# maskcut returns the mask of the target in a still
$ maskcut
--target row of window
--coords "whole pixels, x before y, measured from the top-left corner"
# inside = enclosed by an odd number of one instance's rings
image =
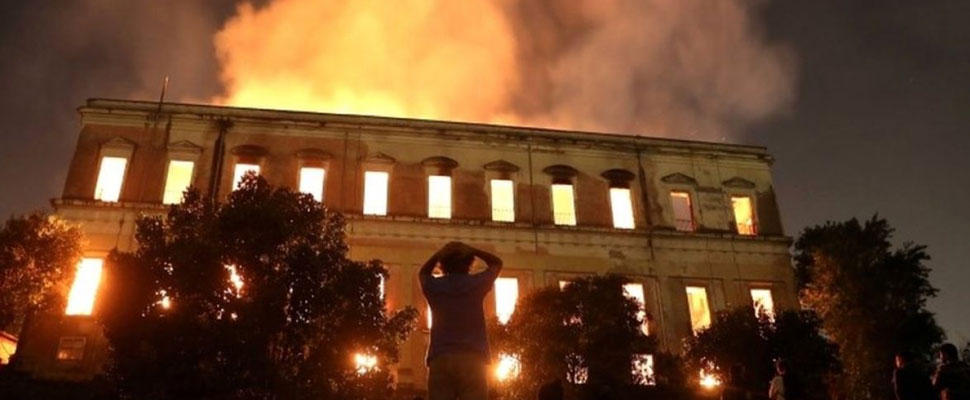
[[[95,199],[108,202],[118,201],[123,183],[127,161],[124,157],[107,156],[102,158],[94,195]],[[364,174],[363,214],[380,216],[387,215],[389,178],[389,172],[368,170]],[[429,218],[450,219],[452,215],[452,177],[447,175],[428,175],[428,195],[427,214]],[[515,222],[515,187],[512,179],[491,179],[489,183],[491,196],[491,218],[497,222]],[[182,194],[191,184],[195,162],[183,160],[170,160],[162,200],[163,204],[175,204],[181,201]],[[574,186],[561,180],[550,185],[554,224],[572,226],[577,225],[574,190]],[[632,229],[636,227],[630,188],[623,187],[610,187],[609,192],[613,224],[616,229]],[[676,230],[691,232],[695,230],[696,226],[690,192],[684,191],[671,191],[670,198]],[[750,196],[732,196],[731,201],[737,232],[743,235],[756,235],[753,205]],[[321,167],[304,166],[299,169],[299,191],[310,194],[317,201],[323,201],[326,170]],[[260,174],[260,165],[253,163],[237,163],[234,167],[232,185],[237,188],[246,172]]]
[[[99,258],[83,258],[78,264],[75,278],[69,293],[66,315],[90,315],[95,301],[103,267],[103,260]],[[499,277],[494,285],[495,313],[500,324],[507,324],[514,313],[520,294],[518,277]],[[711,312],[706,288],[702,286],[686,286],[685,291],[691,326],[694,333],[707,328],[711,323]],[[82,336],[68,336],[60,338],[55,358],[60,361],[79,361],[83,358],[87,340]],[[644,335],[650,335],[650,327],[646,312],[646,299],[644,285],[640,283],[628,283],[623,286],[624,294],[639,305],[638,317]],[[649,354],[641,354],[634,358],[631,367],[634,382],[649,385],[655,384],[653,356]],[[503,353],[499,355],[494,371],[495,378],[501,381],[516,378],[521,367],[517,356]],[[751,288],[750,292],[756,315],[764,314],[773,319],[774,303],[771,289]],[[354,355],[357,374],[365,374],[377,368],[377,358],[372,355],[359,353]],[[233,266],[227,266],[229,289],[239,296],[244,282]],[[580,370],[566,378],[572,383],[581,384],[586,382],[586,371]],[[171,308],[170,299],[162,292],[158,305],[165,309]],[[433,317],[429,306],[426,312],[428,330],[433,325]],[[379,288],[382,298],[385,292],[384,281],[382,277]],[[561,289],[569,285],[570,281],[562,280],[558,282]]]

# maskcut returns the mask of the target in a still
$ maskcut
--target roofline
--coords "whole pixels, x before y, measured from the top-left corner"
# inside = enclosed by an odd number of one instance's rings
[[[445,121],[409,118],[283,110],[172,102],[161,103],[153,101],[100,98],[89,98],[84,106],[78,108],[79,113],[89,109],[125,110],[153,113],[158,111],[177,114],[189,114],[258,119],[262,120],[281,119],[297,122],[349,124],[363,126],[389,126],[398,128],[509,134],[529,137],[533,136],[551,139],[561,139],[565,138],[611,142],[624,145],[661,146],[681,147],[760,155],[768,156],[767,147],[760,146],[644,136],[636,134],[611,133],[514,126],[482,123]]]

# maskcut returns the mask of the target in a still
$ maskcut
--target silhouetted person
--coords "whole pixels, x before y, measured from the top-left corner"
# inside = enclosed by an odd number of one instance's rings
[[[540,400],[563,400],[564,390],[560,379],[556,379],[551,382],[545,384],[539,389],[537,398]]]
[[[928,375],[923,372],[915,363],[913,354],[907,351],[902,351],[896,354],[895,359],[896,368],[895,368],[892,381],[895,395],[897,400],[931,400],[937,398],[932,388]]]
[[[945,343],[940,349],[938,354],[940,363],[934,375],[932,382],[933,388],[939,392],[941,400],[970,400],[970,367],[966,363],[959,360],[959,355],[956,346],[951,343]]]
[[[775,364],[776,370],[776,375],[772,380],[769,389],[769,399],[774,400],[803,400],[804,396],[801,383],[797,378],[797,375],[791,371],[787,362],[783,359],[778,359]]]
[[[490,358],[483,307],[484,298],[491,289],[502,267],[502,261],[494,255],[471,247],[460,242],[450,242],[432,255],[419,271],[419,283],[431,309],[432,318],[431,337],[427,358],[429,369],[428,388],[430,400],[486,400],[488,396],[487,382],[488,378],[487,367]],[[468,273],[476,256],[487,264],[487,270],[476,274]],[[432,276],[432,271],[439,265],[443,275],[439,277]]]

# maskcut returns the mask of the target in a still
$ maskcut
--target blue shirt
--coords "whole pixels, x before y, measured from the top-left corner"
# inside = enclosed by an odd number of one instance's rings
[[[437,356],[448,353],[470,352],[481,356],[483,361],[487,363],[490,357],[483,306],[484,298],[492,288],[498,275],[498,270],[489,269],[476,274],[449,274],[437,278],[429,275],[421,275],[419,281],[432,313],[431,339],[426,360],[428,363]]]

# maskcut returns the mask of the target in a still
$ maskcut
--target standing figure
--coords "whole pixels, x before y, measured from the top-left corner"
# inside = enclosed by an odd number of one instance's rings
[[[488,396],[488,375],[487,368],[490,358],[483,305],[484,299],[493,286],[502,267],[502,260],[494,255],[459,242],[450,242],[432,255],[419,271],[419,280],[422,291],[430,307],[432,316],[431,337],[427,355],[429,400],[486,400]],[[487,264],[487,270],[470,275],[470,268],[476,256]],[[443,275],[439,277],[431,275],[436,266],[440,266]]]
[[[895,359],[896,369],[894,370],[892,382],[895,395],[897,400],[931,400],[935,398],[928,376],[914,364],[914,357],[912,353],[905,351],[901,351],[896,354]]]
[[[783,400],[790,399],[789,394],[790,388],[787,387],[790,381],[788,378],[788,371],[787,362],[781,358],[775,361],[776,373],[770,384],[768,396],[770,400]]]
[[[940,363],[934,375],[932,383],[934,388],[939,392],[941,400],[970,400],[970,367],[964,362],[960,361],[958,352],[956,346],[951,343],[946,343],[941,346],[938,354]]]

